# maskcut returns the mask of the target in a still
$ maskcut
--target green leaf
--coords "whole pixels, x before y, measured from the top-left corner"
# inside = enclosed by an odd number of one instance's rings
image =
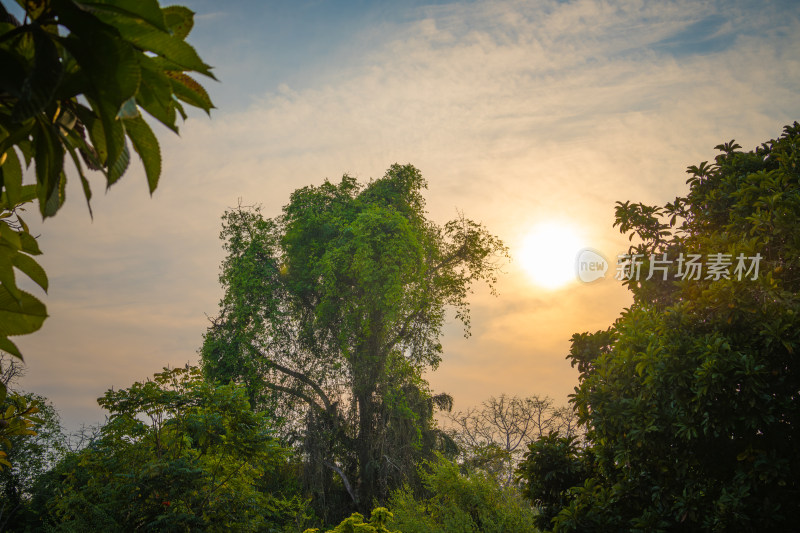
[[[177,133],[178,129],[175,123],[176,119],[170,79],[162,72],[156,69],[153,63],[143,57],[142,62],[142,82],[136,97],[137,103],[152,116]]]
[[[115,118],[120,107],[110,105],[107,101],[95,101],[89,99],[90,104],[95,114],[99,116],[102,130],[106,153],[105,158],[101,159],[105,167],[110,170],[110,168],[120,157],[125,147],[125,140],[124,129],[121,122]],[[97,149],[97,145],[90,129],[90,134],[92,141]],[[97,128],[96,122],[92,127]]]
[[[41,255],[41,251],[39,248],[37,240],[32,236],[29,233],[23,232],[19,234],[21,246],[21,250],[31,255]]]
[[[146,122],[141,116],[134,119],[126,119],[124,122],[127,133],[132,142],[134,148],[141,158],[147,177],[150,193],[154,192],[157,186],[161,171],[161,159],[160,148],[156,137]]]
[[[29,31],[33,39],[35,52],[34,57],[34,66],[27,79],[23,82],[20,97],[12,112],[12,121],[21,122],[43,111],[47,105],[51,103],[54,91],[58,86],[63,70],[58,51],[50,34],[39,27],[34,26]]]
[[[23,359],[23,357],[16,345],[5,336],[0,335],[0,350],[1,350],[21,359]],[[0,402],[2,402],[2,398],[0,398]]]
[[[93,0],[88,2],[81,2],[82,5],[95,9],[99,9],[108,10],[129,17],[138,18],[150,24],[163,31],[168,31],[168,27],[165,21],[165,16],[157,0]]]
[[[56,186],[49,196],[47,197],[44,209],[45,216],[53,216],[58,211],[65,201],[66,183],[66,176],[63,171],[59,173],[59,177]]]
[[[34,259],[27,255],[21,253],[17,253],[12,258],[13,265],[28,276],[44,290],[48,291],[48,279],[45,271]]]
[[[132,19],[114,14],[101,15],[104,21],[118,30],[123,38],[141,50],[152,52],[183,67],[184,69],[196,71],[215,79],[210,70],[210,66],[204,63],[198,55],[193,47],[178,37]]]
[[[105,132],[102,122],[97,116],[94,111],[83,106],[78,106],[76,113],[88,132],[92,150],[88,150],[88,144],[85,148],[83,153],[85,161],[87,157],[91,160],[87,164],[91,169],[94,165],[99,169],[106,165],[108,154]]]
[[[0,336],[22,335],[32,333],[40,329],[47,315],[46,308],[37,298],[24,291],[20,291],[21,297],[19,302],[10,294],[5,286],[0,285]]]
[[[0,246],[0,286],[4,287],[7,292],[13,297],[15,301],[19,302],[21,298],[21,291],[17,288],[12,259],[14,255],[20,255],[17,251],[8,246]],[[0,222],[1,225],[7,227],[5,223]],[[0,243],[5,244],[2,240]]]
[[[15,150],[12,148],[5,153],[6,159],[0,167],[0,182],[5,189],[6,197],[6,209],[11,209],[15,206],[21,203],[22,191],[22,171],[20,163]]]
[[[115,117],[122,103],[135,95],[140,81],[140,75],[136,52],[130,44],[119,38],[114,29],[105,25],[89,13],[67,7],[68,3],[64,3],[63,12],[60,16],[60,20],[73,33],[59,40],[75,59],[88,78],[91,88],[86,95],[98,100],[102,107],[112,108],[111,118]]]
[[[126,143],[122,152],[116,161],[108,167],[107,183],[107,187],[109,187],[118,181],[128,168],[130,161],[130,154]]]
[[[37,120],[38,127],[34,130],[34,144],[35,152],[34,159],[36,168],[37,184],[37,192],[41,214],[45,217],[54,215],[57,211],[61,204],[58,197],[60,180],[63,168],[64,150],[52,126],[41,120]]]
[[[29,135],[36,125],[36,121],[31,119],[13,130],[8,136],[0,140],[0,154],[5,154],[16,145],[19,146],[28,163],[30,159],[30,154],[31,153],[26,154],[26,147],[30,153],[30,144],[25,142]]]
[[[193,27],[193,22],[194,12],[183,6],[168,6],[162,10],[166,24],[172,34],[176,37],[181,39],[185,39]]]
[[[180,99],[189,104],[204,110],[208,113],[214,106],[206,90],[199,83],[189,76],[181,72],[167,71],[166,74],[170,79],[173,92]]]
[[[22,250],[23,245],[22,240],[22,233],[14,230],[7,223],[0,223],[0,245],[8,248],[14,251]]]
[[[79,158],[76,152],[76,147],[83,153],[90,153],[89,148],[82,137],[73,130],[68,133],[67,140],[67,151],[72,159],[80,178],[88,209],[91,217],[93,218],[91,203],[92,194],[90,185],[85,175]]]

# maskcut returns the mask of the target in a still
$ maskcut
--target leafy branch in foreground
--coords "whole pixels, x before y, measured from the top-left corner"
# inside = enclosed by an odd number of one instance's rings
[[[92,2],[68,0],[17,0],[24,15],[22,23],[0,2],[0,189],[0,349],[22,359],[22,354],[9,337],[37,332],[47,316],[46,306],[36,297],[18,287],[15,268],[47,292],[49,278],[34,257],[42,252],[21,215],[23,204],[37,200],[42,217],[53,217],[65,201],[67,159],[74,165],[90,210],[91,189],[86,170],[101,171],[109,188],[127,171],[131,159],[128,141],[141,158],[151,194],[156,189],[161,173],[161,154],[157,138],[142,115],[142,110],[177,133],[176,115],[186,118],[185,103],[209,112],[213,105],[205,89],[187,73],[195,72],[214,79],[210,69],[185,40],[193,25],[193,12],[183,6],[160,7],[157,0],[97,0]],[[35,183],[24,184],[24,168],[34,167]],[[0,438],[15,424],[0,428]]]

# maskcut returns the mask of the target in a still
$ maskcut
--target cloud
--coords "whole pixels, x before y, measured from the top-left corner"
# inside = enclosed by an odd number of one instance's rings
[[[57,405],[70,405],[68,417],[74,424],[109,385],[126,386],[159,370],[165,364],[184,364],[200,344],[207,314],[214,314],[221,291],[216,280],[222,253],[218,239],[220,213],[242,198],[245,203],[263,203],[266,214],[278,214],[294,189],[347,173],[363,179],[380,176],[392,162],[414,162],[429,181],[428,207],[432,218],[443,223],[460,209],[514,245],[534,222],[559,216],[585,228],[594,247],[610,256],[625,248],[625,241],[612,227],[614,201],[628,199],[660,204],[685,191],[684,167],[714,157],[712,146],[735,137],[746,149],[779,134],[781,126],[800,116],[796,87],[800,86],[800,25],[796,17],[786,16],[781,2],[751,8],[746,2],[719,3],[580,0],[572,1],[456,3],[416,9],[400,22],[389,20],[348,37],[349,57],[304,75],[304,86],[248,87],[253,104],[228,113],[223,101],[211,120],[194,116],[183,126],[180,139],[162,131],[165,175],[151,200],[140,168],[95,201],[95,221],[90,223],[74,186],[65,212],[41,227],[45,265],[54,282],[47,300],[52,316],[41,333],[20,341],[32,361],[25,387],[52,397]],[[445,361],[432,379],[435,386],[454,392],[460,403],[502,393],[542,393],[564,398],[574,387],[575,373],[564,359],[572,332],[604,328],[613,321],[628,296],[610,281],[545,296],[531,287],[517,266],[510,265],[497,300],[476,291],[473,339],[464,341],[455,327],[445,338]]]

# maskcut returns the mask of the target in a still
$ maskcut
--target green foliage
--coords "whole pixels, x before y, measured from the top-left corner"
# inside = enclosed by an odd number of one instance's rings
[[[495,257],[506,253],[503,244],[480,225],[462,217],[441,227],[426,219],[422,190],[427,186],[419,171],[411,165],[393,165],[384,177],[363,186],[345,175],[339,184],[328,182],[294,191],[282,217],[265,220],[258,209],[240,207],[224,214],[222,235],[227,253],[220,279],[225,291],[219,316],[206,335],[202,353],[204,370],[215,379],[234,379],[246,385],[254,403],[282,411],[288,420],[305,420],[304,429],[287,423],[286,439],[302,434],[310,489],[328,502],[336,498],[331,492],[342,491],[362,513],[375,498],[382,502],[391,489],[413,479],[417,461],[450,442],[433,424],[433,408],[448,407],[452,402],[447,395],[432,395],[421,374],[439,364],[442,348],[439,340],[448,307],[469,327],[468,294],[471,282],[482,279],[492,285],[497,268]],[[322,479],[335,474],[338,482]]]
[[[180,531],[192,530],[219,531],[225,530],[248,531],[278,530],[303,510],[304,502],[292,494],[270,493],[258,490],[263,478],[274,475],[287,460],[286,451],[279,447],[266,428],[270,425],[266,414],[256,414],[250,408],[243,390],[235,385],[212,385],[202,380],[198,370],[189,367],[163,371],[146,381],[118,391],[110,390],[98,401],[111,415],[96,441],[77,454],[67,457],[40,487],[41,492],[50,495],[46,502],[51,523],[62,529]]]
[[[141,109],[177,133],[176,114],[185,116],[184,103],[209,112],[213,106],[204,88],[186,73],[195,72],[213,78],[210,69],[184,40],[193,23],[191,10],[177,6],[161,8],[156,0],[108,0],[91,2],[72,0],[17,1],[26,14],[22,24],[0,4],[0,195],[0,349],[21,358],[19,350],[9,337],[37,332],[47,315],[45,306],[38,298],[16,287],[15,268],[47,291],[48,279],[40,265],[31,257],[42,253],[20,215],[23,204],[37,199],[42,217],[53,217],[65,201],[67,159],[72,163],[82,183],[87,205],[92,194],[85,170],[99,170],[104,174],[108,188],[126,172],[131,159],[127,140],[142,160],[151,194],[156,189],[161,172],[161,155],[156,136],[142,116]],[[23,166],[34,168],[34,184],[23,185]]]
[[[553,518],[571,500],[569,492],[571,488],[583,483],[588,474],[584,459],[577,444],[577,438],[573,436],[563,436],[553,432],[529,444],[525,459],[519,466],[517,474],[522,483],[522,495],[532,501],[539,511],[535,524],[541,529],[549,529]]]
[[[43,397],[30,393],[20,393],[16,392],[8,395],[1,408],[5,411],[11,406],[18,410],[21,402],[29,409],[35,409],[36,413],[24,418],[29,424],[27,431],[5,436],[6,467],[0,474],[0,530],[7,531],[22,530],[21,526],[31,520],[36,511],[31,504],[32,491],[37,478],[53,467],[66,451],[66,442],[62,431],[58,414],[51,404]],[[17,415],[14,420],[21,420]]]
[[[8,390],[4,383],[0,383],[0,472],[6,467],[11,467],[9,451],[15,444],[20,442],[20,437],[36,435],[35,426],[44,421],[36,416],[39,412],[37,402],[21,394]]]
[[[364,522],[364,517],[359,513],[354,513],[349,517],[345,519],[332,530],[329,530],[325,533],[402,533],[398,531],[393,532],[387,529],[386,525],[394,515],[385,508],[379,507],[372,511],[369,522]],[[304,533],[318,533],[320,529],[312,528],[304,531]]]
[[[592,473],[573,490],[573,498],[556,518],[555,531],[785,531],[794,529],[800,501],[800,464],[796,449],[800,424],[798,348],[800,344],[800,232],[800,123],[786,127],[783,135],[748,153],[732,142],[716,147],[722,152],[713,163],[689,167],[689,193],[660,208],[621,202],[617,208],[617,226],[639,239],[630,252],[646,255],[667,253],[673,259],[682,254],[730,254],[732,262],[730,279],[707,277],[675,281],[675,267],[664,281],[660,276],[627,282],[635,301],[608,331],[573,336],[572,362],[581,368],[580,383],[573,400],[589,430],[587,436],[592,446]],[[758,274],[735,275],[737,255],[762,258]]]
[[[535,511],[520,496],[514,487],[503,487],[492,478],[482,472],[462,473],[459,466],[440,456],[435,461],[426,461],[420,468],[420,473],[429,496],[421,499],[416,497],[409,487],[396,491],[391,497],[389,507],[394,513],[393,525],[404,533],[457,533],[530,532],[537,531],[534,525]]]

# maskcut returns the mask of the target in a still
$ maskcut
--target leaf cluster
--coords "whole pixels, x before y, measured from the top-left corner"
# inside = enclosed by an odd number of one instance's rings
[[[71,162],[81,181],[88,205],[92,193],[86,170],[99,170],[105,176],[107,188],[117,182],[128,168],[131,159],[128,141],[142,160],[151,194],[156,189],[161,172],[161,156],[158,140],[142,114],[142,110],[177,133],[176,116],[186,117],[184,104],[209,111],[213,106],[204,88],[188,74],[193,71],[213,79],[211,71],[185,39],[193,24],[193,12],[182,6],[160,7],[156,0],[113,0],[91,1],[55,0],[17,1],[25,16],[21,23],[0,3],[0,130],[0,325],[0,350],[22,357],[8,337],[38,331],[47,315],[45,307],[36,297],[18,289],[13,269],[18,269],[46,291],[49,283],[43,268],[31,257],[42,253],[21,217],[22,205],[37,199],[42,217],[53,217],[65,201],[67,160]],[[24,168],[34,166],[35,183],[24,184]]]
[[[688,194],[660,208],[627,203],[617,206],[617,226],[642,240],[633,247],[640,253],[720,253],[761,258],[758,275],[715,279],[657,279],[629,282],[635,300],[609,330],[574,336],[570,358],[582,373],[573,400],[582,422],[588,425],[589,469],[586,480],[573,489],[554,522],[556,531],[594,531],[625,530],[660,531],[789,530],[798,508],[800,466],[795,449],[800,412],[796,399],[800,386],[797,356],[800,327],[800,238],[796,229],[800,223],[800,124],[787,125],[782,136],[746,153],[733,141],[716,147],[722,152],[712,162],[689,167]]]

